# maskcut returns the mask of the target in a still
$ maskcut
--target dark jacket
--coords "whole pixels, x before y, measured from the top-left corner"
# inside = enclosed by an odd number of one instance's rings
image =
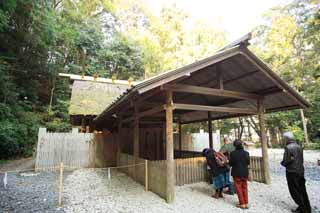
[[[215,177],[225,172],[229,171],[229,168],[227,167],[218,167],[218,166],[215,160],[214,155],[214,150],[210,149],[207,153],[206,157],[208,166],[209,166],[213,177]]]
[[[249,163],[250,165],[250,160],[249,153],[246,151],[242,149],[236,149],[235,151],[231,152],[230,157],[229,165],[232,167],[231,174],[231,176],[242,177],[248,177],[249,173],[248,168]]]
[[[286,145],[284,154],[283,159],[281,163],[285,168],[286,166],[286,171],[291,173],[304,174],[303,157],[303,152],[300,146],[295,142],[290,142],[290,143]]]

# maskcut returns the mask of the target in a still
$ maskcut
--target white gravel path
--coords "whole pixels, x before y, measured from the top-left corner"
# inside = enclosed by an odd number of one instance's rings
[[[318,159],[320,160],[320,151],[318,150],[304,150],[304,162],[312,163],[316,164]],[[284,151],[284,149],[277,148],[279,149],[268,149],[268,153],[270,161],[271,160],[282,160]],[[248,150],[251,156],[262,156],[262,152],[261,149],[250,149]]]
[[[224,199],[216,200],[210,197],[213,191],[211,186],[206,183],[200,183],[187,185],[180,187],[176,187],[176,201],[172,204],[168,204],[162,199],[152,192],[145,192],[143,187],[122,173],[112,171],[112,175],[111,180],[108,180],[108,176],[106,171],[78,170],[67,177],[64,186],[64,210],[67,212],[154,212],[181,212],[185,213],[208,212],[264,212],[285,213],[296,207],[289,194],[286,183],[285,178],[280,176],[272,176],[272,184],[268,186],[264,184],[253,182],[249,182],[249,200],[250,210],[241,210],[234,207],[237,202],[237,196],[226,195]],[[307,181],[307,188],[312,207],[314,208],[314,212],[320,212],[320,199],[318,194],[320,190],[320,186],[319,182],[313,181]]]

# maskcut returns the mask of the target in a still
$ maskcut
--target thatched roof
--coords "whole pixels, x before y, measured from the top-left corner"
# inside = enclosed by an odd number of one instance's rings
[[[72,92],[69,110],[69,115],[98,115],[109,105],[128,89],[129,89],[129,85],[127,84],[114,83],[110,83],[86,80],[74,80],[72,87]]]

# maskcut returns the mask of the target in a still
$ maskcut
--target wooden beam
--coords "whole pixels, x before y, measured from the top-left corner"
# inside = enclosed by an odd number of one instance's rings
[[[122,120],[122,123],[125,123],[133,121],[135,118],[134,116],[130,116],[132,117],[128,117]]]
[[[215,118],[211,121],[226,119],[240,117],[248,116],[249,115],[241,114],[233,114],[226,116],[222,116]],[[207,117],[206,119],[201,119],[189,121],[182,122],[182,124],[189,124],[202,122],[206,122],[207,121]]]
[[[224,90],[222,89],[224,89],[223,82],[223,78],[222,74],[221,69],[218,69],[216,73],[217,75],[217,81],[218,89]]]
[[[160,106],[155,107],[149,110],[147,110],[143,112],[139,112],[138,114],[139,118],[155,114],[159,112],[164,111],[165,107],[164,105],[160,105]]]
[[[164,89],[170,90],[174,92],[180,92],[197,94],[214,96],[225,97],[233,98],[238,99],[252,100],[256,100],[261,98],[261,96],[255,94],[249,93],[240,92],[227,90],[210,88],[181,84],[177,84],[170,86],[164,87]]]
[[[212,131],[212,125],[211,112],[208,112],[208,127],[209,141],[209,148],[213,149],[211,148],[213,148],[213,144]]]
[[[218,112],[234,113],[241,114],[257,114],[257,112],[258,111],[247,108],[242,108],[226,107],[208,106],[204,105],[200,105],[184,104],[180,104],[174,103],[176,104],[173,104],[174,109],[190,110],[199,111]]]
[[[175,197],[175,184],[174,153],[173,130],[173,111],[172,96],[172,92],[167,90],[166,95],[166,179],[167,177],[166,186],[166,200],[168,203],[172,203],[174,201]]]
[[[262,153],[263,163],[263,167],[265,182],[266,184],[270,184],[271,183],[269,167],[268,150],[267,143],[266,130],[265,125],[264,108],[264,104],[262,98],[260,101],[259,99],[257,103],[258,107],[258,110],[259,124],[261,136],[261,143]]]
[[[255,70],[241,75],[237,77],[227,80],[224,81],[224,86],[235,81],[237,81],[241,79],[246,78],[260,72],[259,70]],[[217,86],[216,81],[213,79],[209,79],[208,81],[203,84],[197,86],[210,87],[208,88],[213,87],[213,88]],[[182,100],[186,98],[191,99],[192,99],[195,94],[192,95],[188,94],[187,95],[180,97],[179,100]]]
[[[158,106],[153,108],[152,109],[141,112],[135,112],[137,113],[133,116],[128,117],[122,120],[123,123],[125,123],[135,120],[135,117],[141,118],[144,117],[156,114],[162,111],[164,111],[165,107],[165,105],[160,105],[162,106]]]

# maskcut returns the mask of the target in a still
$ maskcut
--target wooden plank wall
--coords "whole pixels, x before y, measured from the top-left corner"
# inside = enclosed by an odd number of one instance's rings
[[[46,128],[40,128],[39,131],[35,166],[36,170],[40,170],[53,171],[59,168],[53,168],[59,166],[61,161],[66,166],[76,168],[88,167],[91,166],[93,157],[92,147],[93,141],[93,134],[89,133],[78,133],[74,132],[70,133],[54,133],[46,132]]]
[[[204,157],[194,157],[196,158],[191,158],[175,159],[175,167],[176,185],[181,186],[185,184],[197,183],[198,182],[207,181],[207,177],[206,160]]]
[[[163,136],[163,129],[161,128],[140,128],[139,131],[139,152],[140,158],[151,160],[163,160],[165,155],[165,150]],[[132,128],[123,128],[122,130],[121,139],[122,149],[122,153],[126,153],[132,155],[133,155],[133,133]]]
[[[93,134],[94,140],[92,146],[93,148],[91,149],[93,153],[89,156],[92,157],[89,162],[94,162],[92,166],[97,167],[107,167],[116,166],[117,156],[117,136],[116,134],[112,134],[106,131],[102,133],[97,133]]]

